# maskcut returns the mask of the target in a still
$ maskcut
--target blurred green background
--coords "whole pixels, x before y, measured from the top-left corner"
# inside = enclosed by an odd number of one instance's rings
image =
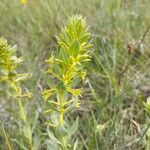
[[[0,36],[4,36],[11,45],[17,44],[18,48],[18,56],[24,56],[24,70],[31,73],[33,77],[27,82],[27,86],[34,95],[33,103],[39,107],[42,106],[42,99],[40,95],[40,88],[44,87],[43,78],[43,72],[47,66],[46,66],[44,61],[49,58],[49,56],[52,51],[57,49],[57,40],[56,36],[59,36],[61,28],[71,15],[80,15],[86,18],[92,34],[93,44],[93,56],[92,60],[87,67],[88,76],[84,86],[83,96],[81,99],[81,107],[71,112],[66,118],[73,119],[78,115],[80,116],[79,132],[76,134],[79,138],[79,149],[92,150],[125,150],[123,149],[144,150],[150,143],[150,136],[145,131],[149,125],[150,120],[143,104],[150,95],[150,21],[150,0],[29,0],[27,4],[23,4],[18,0],[0,0]],[[3,136],[0,131],[0,137]],[[5,143],[1,142],[2,146]]]

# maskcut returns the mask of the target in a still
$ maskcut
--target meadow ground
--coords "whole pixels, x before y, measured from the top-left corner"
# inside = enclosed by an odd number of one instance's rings
[[[84,85],[84,89],[81,100],[81,107],[73,110],[65,117],[71,122],[79,115],[79,130],[72,139],[79,137],[79,141],[78,150],[141,150],[150,149],[150,115],[146,110],[144,104],[150,94],[150,4],[149,0],[61,0],[29,0],[28,4],[23,4],[18,0],[0,0],[0,36],[4,36],[11,45],[17,44],[18,50],[18,55],[24,57],[23,67],[19,70],[26,72],[30,72],[33,78],[25,83],[28,88],[34,95],[30,104],[30,109],[38,108],[40,112],[44,106],[40,90],[46,86],[44,81],[43,72],[48,67],[44,60],[48,59],[52,51],[57,49],[57,40],[56,36],[59,36],[60,30],[64,23],[73,15],[81,15],[87,19],[87,22],[90,26],[90,32],[92,33],[93,51],[92,61],[87,66],[87,71],[88,75]],[[3,101],[3,98],[0,98],[0,119],[3,123],[9,137],[16,138],[13,128],[13,123],[11,126],[10,116],[6,113],[5,108],[9,105],[9,101]],[[0,126],[0,149],[4,150],[7,149],[4,135]]]

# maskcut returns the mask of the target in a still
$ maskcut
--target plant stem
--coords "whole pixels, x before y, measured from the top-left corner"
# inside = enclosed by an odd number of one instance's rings
[[[67,143],[66,145],[64,137],[63,135],[61,140],[62,146],[62,150],[67,150]]]
[[[26,138],[28,138],[28,142],[30,147],[30,150],[34,150],[32,140],[32,134],[30,126],[28,126],[27,117],[26,113],[25,112],[22,104],[22,100],[20,99],[18,99],[19,113],[20,117],[23,121],[24,125],[25,126],[28,133],[28,137]]]
[[[20,99],[18,99],[19,113],[21,119],[22,119],[25,124],[27,120],[25,112],[22,104],[22,100]]]
[[[63,126],[64,122],[64,114],[63,101],[64,94],[62,93],[60,93],[59,106],[60,107],[59,114],[59,125],[62,126]]]
[[[59,93],[60,97],[59,98],[59,110],[60,108],[59,113],[59,125],[61,128],[64,124],[64,99],[63,101],[64,96],[64,92]],[[65,142],[65,138],[63,134],[61,134],[61,140],[62,150],[67,150],[67,143]]]

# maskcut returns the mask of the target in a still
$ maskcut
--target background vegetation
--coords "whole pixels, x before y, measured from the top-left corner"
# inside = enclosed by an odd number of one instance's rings
[[[93,48],[94,51],[92,60],[87,67],[88,78],[85,82],[83,96],[81,99],[81,107],[71,112],[66,117],[71,123],[79,114],[79,130],[75,136],[79,138],[79,142],[78,149],[93,150],[122,150],[127,149],[140,150],[148,148],[150,141],[149,129],[150,123],[149,115],[146,111],[143,102],[145,102],[150,94],[150,12],[149,14],[150,6],[149,0],[61,0],[29,0],[28,4],[23,4],[18,0],[0,0],[0,36],[4,36],[12,45],[17,44],[18,48],[18,55],[24,57],[23,67],[20,68],[21,72],[29,72],[33,78],[25,83],[28,88],[34,95],[32,102],[28,105],[28,109],[37,112],[40,118],[44,103],[41,97],[41,90],[46,86],[43,74],[46,67],[44,60],[49,58],[52,51],[57,49],[57,44],[56,35],[59,36],[61,27],[68,19],[71,15],[79,14],[86,18],[92,33],[94,47]],[[14,126],[11,119],[11,115],[5,112],[9,105],[9,101],[5,101],[0,96],[0,119],[6,130],[9,137],[17,138],[14,133]],[[4,150],[7,149],[4,135],[2,131],[3,127],[1,125],[0,130],[0,149]]]

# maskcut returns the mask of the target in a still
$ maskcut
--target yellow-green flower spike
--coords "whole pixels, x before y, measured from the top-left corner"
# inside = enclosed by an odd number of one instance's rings
[[[14,92],[12,95],[15,97],[23,97],[25,96],[30,97],[31,95],[31,93],[23,94],[21,89],[20,84],[23,80],[27,79],[30,76],[27,74],[21,74],[17,73],[17,68],[21,63],[23,61],[22,57],[18,58],[16,55],[16,46],[11,47],[13,46],[8,45],[7,40],[2,37],[1,39],[0,37],[0,82],[4,82],[8,84]]]
[[[62,125],[64,124],[64,113],[73,108],[78,107],[79,107],[78,96],[81,96],[81,92],[82,90],[83,89],[79,88],[79,83],[85,79],[86,75],[86,71],[84,67],[86,62],[91,60],[90,59],[91,55],[91,52],[90,47],[91,49],[90,34],[89,29],[86,23],[86,20],[84,19],[80,16],[74,16],[69,19],[69,21],[61,31],[60,37],[58,37],[58,50],[57,54],[52,53],[51,56],[47,62],[48,62],[49,66],[47,73],[48,73],[56,79],[56,86],[51,89],[46,90],[43,92],[43,96],[46,101],[57,102],[58,104],[59,105],[54,105],[54,103],[51,103],[52,107],[54,108],[53,111],[59,114],[59,124]],[[65,95],[69,95],[67,99]],[[49,108],[50,110],[53,108]]]

